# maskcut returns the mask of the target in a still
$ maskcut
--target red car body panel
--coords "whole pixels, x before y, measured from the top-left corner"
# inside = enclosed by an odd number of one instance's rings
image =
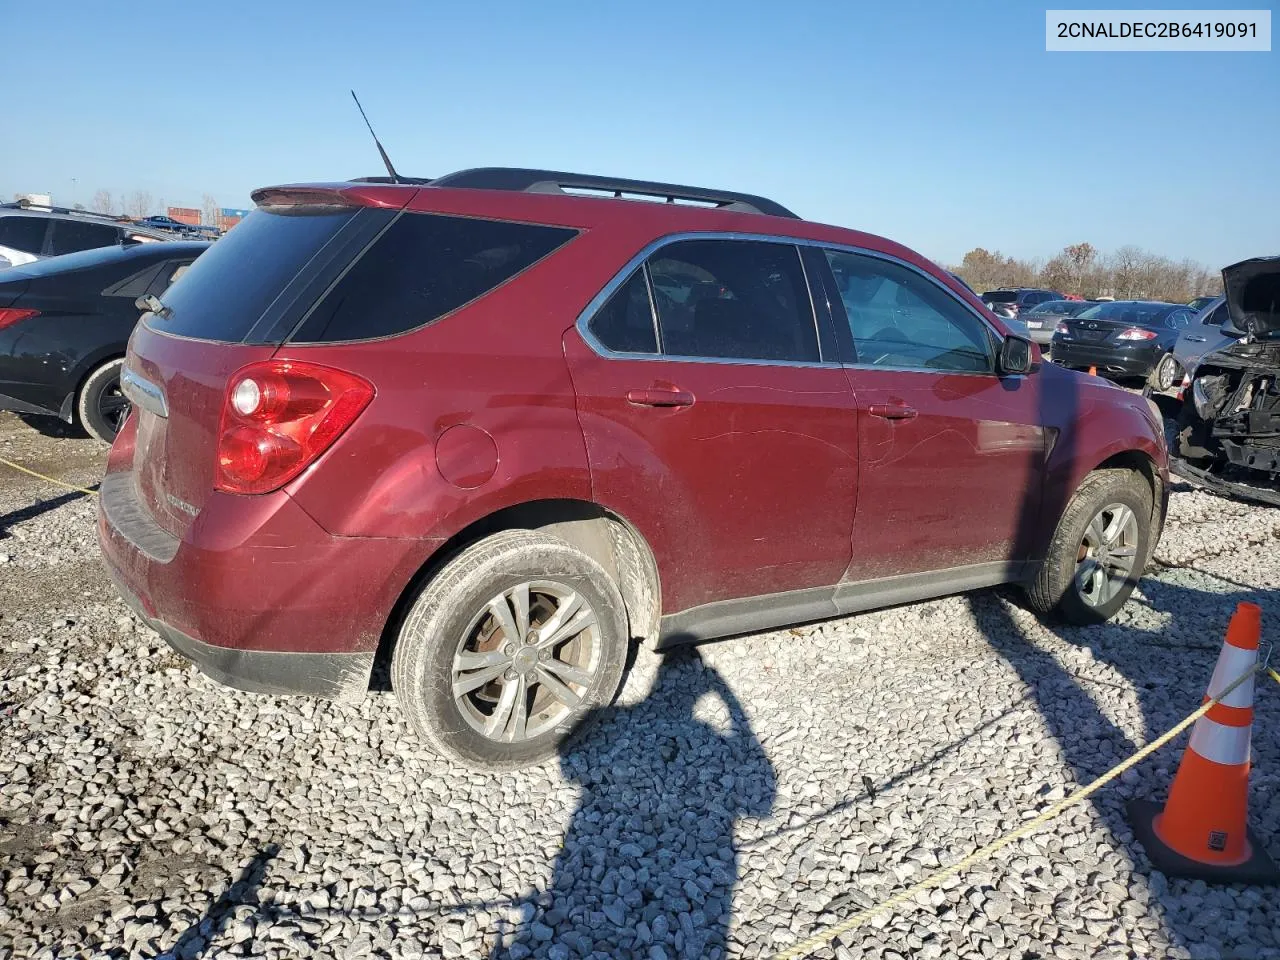
[[[658,360],[600,358],[573,329],[565,334],[565,349],[573,374],[597,502],[629,520],[651,544],[662,584],[664,614],[711,602],[836,584],[848,565],[852,550],[851,531],[857,485],[857,413],[849,386],[839,367],[744,365]],[[627,392],[652,388],[686,390],[696,401],[689,407],[651,407],[628,402]]]
[[[422,328],[382,339],[349,343],[253,345],[184,340],[139,323],[127,365],[163,388],[170,409],[165,424],[144,409],[135,412],[113,448],[104,482],[123,492],[119,514],[176,551],[168,560],[149,555],[103,508],[98,526],[104,554],[122,589],[148,619],[178,632],[180,641],[226,650],[359,655],[366,674],[379,639],[411,581],[452,537],[505,508],[552,499],[594,504],[621,517],[644,537],[658,569],[664,615],[708,604],[980,564],[1017,566],[1041,558],[1063,508],[1086,473],[1115,454],[1139,452],[1167,477],[1161,428],[1143,399],[1047,364],[1024,376],[904,372],[856,365],[693,362],[602,357],[580,335],[575,320],[626,263],[654,239],[686,233],[737,233],[816,241],[865,249],[909,263],[950,289],[1005,335],[1009,330],[952,277],[906,247],[866,234],[804,221],[672,205],[479,189],[335,184],[267,189],[258,202],[334,202],[572,227],[581,234],[493,291]],[[231,374],[247,363],[275,356],[338,368],[369,380],[376,395],[352,426],[300,475],[275,493],[243,497],[212,490],[219,415]],[[694,404],[664,408],[633,402],[632,390],[686,391]],[[913,409],[910,419],[885,418],[885,408]]]

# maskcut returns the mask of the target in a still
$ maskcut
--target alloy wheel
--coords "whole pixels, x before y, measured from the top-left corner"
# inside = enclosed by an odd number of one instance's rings
[[[460,638],[452,663],[452,694],[459,713],[473,729],[492,740],[513,743],[533,739],[554,728],[579,706],[601,667],[602,640],[595,610],[582,594],[555,580],[523,581],[491,598],[470,622]]]
[[[103,421],[116,433],[120,431],[128,417],[131,410],[131,403],[122,390],[119,379],[115,379],[103,388],[97,400],[97,410]]]
[[[1131,578],[1137,559],[1139,529],[1136,514],[1127,506],[1120,503],[1112,503],[1100,509],[1086,527],[1077,554],[1077,565],[1072,584],[1080,597],[1089,606],[1100,607],[1110,602]]]

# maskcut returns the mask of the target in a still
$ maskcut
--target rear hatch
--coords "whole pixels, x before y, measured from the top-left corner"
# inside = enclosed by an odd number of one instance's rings
[[[137,438],[132,467],[137,495],[156,523],[175,536],[181,536],[213,492],[217,439],[226,388],[231,375],[246,364],[270,358],[322,293],[413,196],[411,189],[370,187],[357,190],[267,192],[257,197],[260,207],[207,250],[163,295],[161,311],[145,314],[130,342],[123,381],[137,412]]]

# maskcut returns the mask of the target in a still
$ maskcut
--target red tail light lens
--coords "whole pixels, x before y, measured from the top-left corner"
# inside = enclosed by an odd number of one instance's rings
[[[1065,322],[1059,322],[1055,328],[1055,332],[1066,336],[1070,336],[1070,329]]]
[[[0,308],[0,330],[24,320],[32,318],[40,315],[40,311],[32,309],[6,308]]]
[[[1117,339],[1123,341],[1144,341],[1156,339],[1158,335],[1156,332],[1138,327],[1133,327],[1125,330],[1117,335]]]
[[[323,453],[357,418],[374,396],[374,387],[361,377],[328,367],[298,361],[272,360],[246,366],[230,377],[224,402],[218,442],[215,488],[228,493],[258,494],[276,490],[296,477]]]

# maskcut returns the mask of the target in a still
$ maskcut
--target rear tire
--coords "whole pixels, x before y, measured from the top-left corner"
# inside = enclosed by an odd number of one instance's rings
[[[1073,624],[1084,625],[1101,623],[1111,618],[1126,602],[1144,571],[1152,548],[1150,539],[1153,504],[1151,487],[1140,473],[1124,469],[1097,470],[1084,479],[1064,512],[1036,578],[1025,588],[1030,604],[1041,615],[1056,615]]]
[[[391,685],[411,727],[434,750],[471,767],[496,771],[523,767],[551,757],[601,707],[610,703],[619,688],[630,642],[624,602],[615,583],[600,564],[562,539],[533,531],[515,530],[496,534],[469,547],[444,566],[423,588],[399,630],[392,660]]]
[[[111,445],[129,414],[132,406],[120,389],[120,375],[124,361],[121,357],[104,363],[94,370],[86,379],[77,398],[76,411],[80,425],[96,440]]]

